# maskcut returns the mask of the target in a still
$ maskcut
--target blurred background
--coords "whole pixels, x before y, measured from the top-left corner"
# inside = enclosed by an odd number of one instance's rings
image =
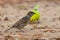
[[[0,0],[0,40],[6,40],[10,39],[11,40],[60,40],[60,0]],[[17,32],[18,29],[12,28],[14,29],[9,30],[8,32],[4,32],[5,30],[9,28],[16,22],[23,17],[31,10],[35,7],[38,2],[40,2],[39,6],[41,6],[37,9],[40,11],[41,15],[41,17],[39,21],[41,22],[38,24],[36,29],[34,29],[35,24],[29,24],[24,27],[25,29],[25,31],[23,32]],[[23,28],[23,30],[24,30],[24,29]]]

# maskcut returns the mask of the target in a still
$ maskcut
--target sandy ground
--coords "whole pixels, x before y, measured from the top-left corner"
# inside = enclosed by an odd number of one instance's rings
[[[31,3],[27,3],[27,2],[20,4],[17,5],[16,3],[16,5],[6,4],[4,6],[0,6],[0,33],[1,37],[0,35],[0,40],[9,40],[7,39],[14,40],[60,40],[60,2],[59,4],[60,1],[58,0],[53,1],[55,0],[51,0],[47,1],[49,0],[46,1],[42,0],[44,1],[40,1],[40,6],[38,10],[40,11],[41,15],[41,17],[39,21],[41,22],[38,24],[37,23],[37,27],[36,24],[29,24],[24,27],[26,29],[22,29],[25,31],[21,32],[17,32],[17,29],[13,28],[7,32],[4,32],[5,30],[9,28],[16,22],[27,14],[29,10],[30,12],[31,8],[32,10],[33,8],[37,2]],[[38,28],[34,28],[34,26],[35,26]]]

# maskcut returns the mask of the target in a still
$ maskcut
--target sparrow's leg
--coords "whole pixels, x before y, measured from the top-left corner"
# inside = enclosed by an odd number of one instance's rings
[[[36,22],[34,26],[35,30],[40,22],[39,20],[36,20]]]

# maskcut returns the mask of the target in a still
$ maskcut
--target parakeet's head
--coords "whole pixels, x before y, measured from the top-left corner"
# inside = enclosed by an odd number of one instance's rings
[[[38,8],[39,10],[39,3],[37,3],[37,5],[32,9],[34,10],[30,10],[35,13],[39,13]]]
[[[33,9],[32,12],[35,13],[40,13],[37,9]]]

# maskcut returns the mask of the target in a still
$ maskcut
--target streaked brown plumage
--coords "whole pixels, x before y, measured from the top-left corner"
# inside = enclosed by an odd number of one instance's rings
[[[34,13],[33,12],[29,12],[27,15],[18,21],[11,27],[9,29],[5,30],[5,32],[11,29],[12,28],[18,28],[19,29],[23,28],[25,28],[23,27],[27,25],[29,20],[30,20],[30,18]]]

